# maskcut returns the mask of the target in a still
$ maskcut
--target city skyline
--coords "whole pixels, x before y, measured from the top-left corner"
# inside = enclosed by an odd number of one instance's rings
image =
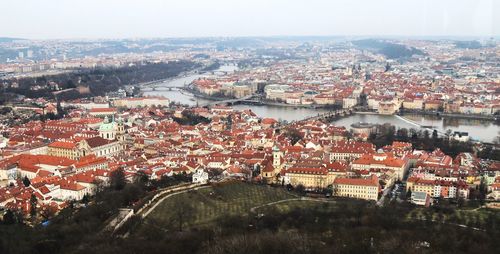
[[[319,1],[237,1],[220,0],[207,2],[194,0],[179,2],[149,0],[140,2],[130,1],[70,1],[26,1],[22,3],[7,0],[4,4],[6,10],[16,10],[2,14],[0,18],[1,23],[11,24],[0,29],[0,36],[30,39],[135,38],[184,37],[228,37],[251,36],[388,36],[421,37],[445,36],[456,37],[496,37],[500,35],[499,4],[492,0],[470,1],[466,0],[454,1],[396,1],[392,0],[378,1]]]

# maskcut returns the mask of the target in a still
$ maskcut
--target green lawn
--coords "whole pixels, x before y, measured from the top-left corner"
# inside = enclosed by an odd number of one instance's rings
[[[295,209],[309,209],[328,212],[332,211],[339,208],[339,204],[343,203],[344,204],[348,203],[347,201],[341,200],[332,199],[328,200],[322,200],[318,199],[314,200],[309,200],[291,200],[257,208],[255,212],[261,213],[265,213],[270,210],[275,210],[281,213],[286,213],[291,211]],[[357,201],[351,200],[351,204]]]
[[[488,217],[491,216],[496,217],[500,217],[500,212],[492,210],[483,208],[477,209],[457,209],[449,213],[441,213],[434,211],[430,208],[425,208],[419,207],[414,209],[408,214],[408,218],[425,219],[426,217],[426,213],[430,213],[433,220],[438,221],[454,223],[480,227],[482,225],[488,223]]]
[[[250,212],[251,208],[272,202],[282,200],[297,198],[296,196],[280,188],[274,188],[267,186],[257,185],[239,182],[233,182],[229,183],[224,183],[219,185],[180,194],[166,199],[152,212],[145,218],[144,225],[153,225],[164,228],[174,227],[176,223],[178,211],[180,204],[189,204],[190,213],[185,218],[186,224],[190,226],[198,226],[208,224],[221,216],[246,214]]]

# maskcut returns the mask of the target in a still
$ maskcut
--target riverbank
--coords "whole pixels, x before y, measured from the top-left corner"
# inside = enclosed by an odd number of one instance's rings
[[[204,71],[200,68],[188,71],[179,74],[179,75],[172,77],[146,82],[136,84],[133,86],[137,86],[141,87],[146,86],[159,84],[166,83],[181,79],[190,77],[196,75],[202,76],[208,73],[208,71]]]
[[[459,118],[466,119],[470,119],[485,120],[494,121],[498,120],[498,117],[494,115],[484,115],[470,114],[450,113],[438,112],[420,111],[414,111],[404,110],[395,115],[402,115],[406,114],[411,115],[424,115],[440,117]]]

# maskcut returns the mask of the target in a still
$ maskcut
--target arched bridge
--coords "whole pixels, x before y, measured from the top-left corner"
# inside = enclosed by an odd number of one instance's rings
[[[307,121],[315,120],[326,121],[330,121],[338,117],[341,117],[353,114],[356,110],[355,108],[345,108],[343,109],[331,110],[331,111],[320,114],[319,114],[315,116],[308,117],[298,121],[293,121],[281,126],[285,126],[294,124]]]
[[[213,101],[201,104],[198,106],[204,107],[204,106],[223,105],[231,105],[240,102],[244,101],[255,102],[259,102],[257,101],[249,100],[255,95],[250,95],[243,97],[239,98],[216,101]]]

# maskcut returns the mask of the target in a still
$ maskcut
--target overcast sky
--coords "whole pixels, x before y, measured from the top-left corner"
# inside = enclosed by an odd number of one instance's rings
[[[17,37],[33,39],[80,38],[112,38],[234,36],[314,35],[357,35],[450,36],[500,36],[500,1],[496,0],[136,0],[0,0],[0,37]]]

